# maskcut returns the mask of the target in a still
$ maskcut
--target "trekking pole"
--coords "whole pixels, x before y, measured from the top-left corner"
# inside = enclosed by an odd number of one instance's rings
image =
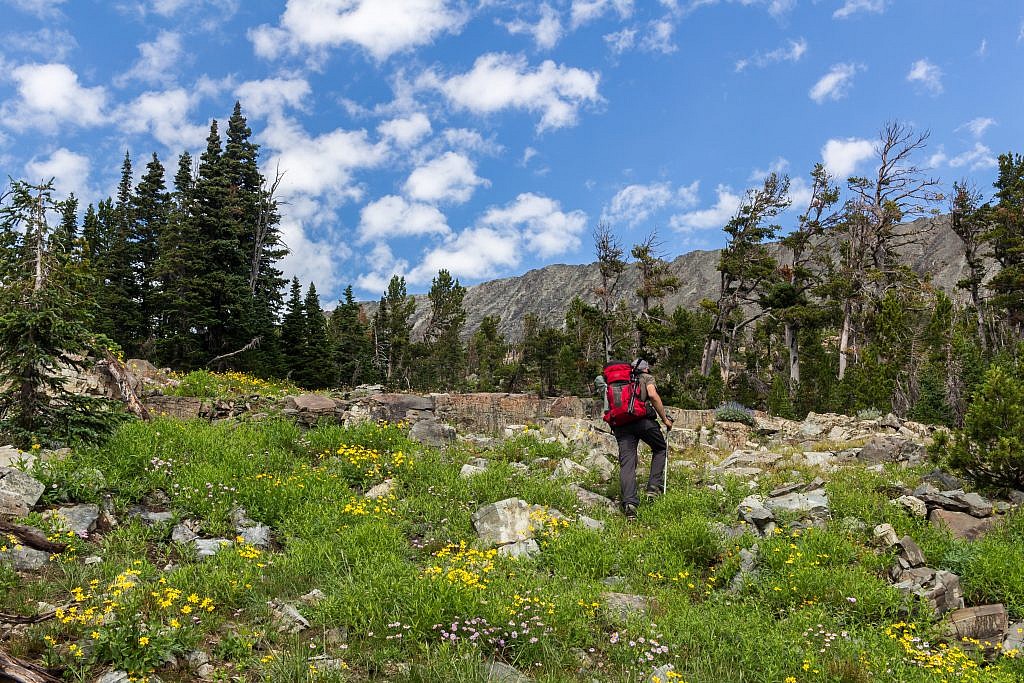
[[[665,464],[663,478],[663,489],[662,494],[663,496],[667,494],[667,482],[669,471],[669,452],[668,433],[671,429],[666,426],[665,433],[666,450],[665,451]]]

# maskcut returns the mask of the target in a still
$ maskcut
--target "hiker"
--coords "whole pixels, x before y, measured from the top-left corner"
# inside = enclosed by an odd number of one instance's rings
[[[650,365],[646,360],[638,359],[628,367],[628,391],[637,390],[637,407],[622,414],[623,406],[619,408],[617,420],[615,411],[605,412],[605,420],[609,422],[617,442],[620,471],[620,483],[623,514],[630,520],[636,520],[638,501],[636,474],[638,445],[641,440],[651,448],[652,454],[650,473],[646,488],[646,495],[649,500],[661,494],[664,488],[667,456],[667,443],[655,417],[660,417],[667,430],[671,429],[673,422],[668,416],[657,390],[654,378],[650,373]],[[625,363],[607,365],[603,377],[610,386],[624,384],[621,373]],[[624,394],[613,389],[607,392],[612,395],[613,400]]]

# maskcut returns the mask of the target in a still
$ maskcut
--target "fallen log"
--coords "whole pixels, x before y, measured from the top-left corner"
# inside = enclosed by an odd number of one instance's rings
[[[43,532],[35,528],[14,523],[0,519],[0,534],[10,534],[17,538],[21,543],[34,549],[52,553],[60,553],[67,549],[67,544],[50,541]]]
[[[34,624],[50,620],[56,616],[56,612],[52,611],[46,613],[28,616],[9,614],[0,612],[0,623],[23,625]]]
[[[29,662],[18,659],[0,649],[0,683],[61,683],[61,679],[56,677],[44,669]]]

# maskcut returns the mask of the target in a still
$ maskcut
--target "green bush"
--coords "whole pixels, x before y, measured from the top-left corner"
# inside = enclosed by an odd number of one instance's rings
[[[1024,364],[1017,359],[1008,363],[993,365],[986,373],[984,379],[974,395],[964,419],[964,428],[954,435],[949,451],[949,465],[983,484],[1024,489]]]
[[[745,424],[752,427],[755,426],[755,419],[752,411],[741,404],[734,401],[731,401],[721,405],[715,409],[715,420],[721,422],[737,422]]]

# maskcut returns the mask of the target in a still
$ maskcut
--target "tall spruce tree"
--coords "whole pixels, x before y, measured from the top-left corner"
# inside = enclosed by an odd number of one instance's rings
[[[335,386],[337,376],[332,345],[329,337],[327,319],[323,312],[314,283],[310,283],[303,303],[306,338],[300,366],[296,374],[296,381],[305,387],[318,389]]]
[[[373,321],[374,362],[388,384],[394,386],[407,386],[409,382],[409,369],[411,345],[410,338],[412,326],[411,317],[415,309],[415,299],[407,294],[405,278],[394,274],[389,282],[387,290],[381,299]]]
[[[307,320],[300,281],[293,277],[290,288],[290,295],[287,301],[281,327],[280,339],[282,348],[286,350],[282,357],[282,364],[280,372],[295,380],[301,372],[303,360],[306,356],[305,348],[308,338],[306,326]]]
[[[131,199],[133,219],[133,233],[135,245],[133,257],[133,267],[142,322],[139,337],[129,349],[130,354],[150,357],[155,349],[155,325],[158,314],[158,272],[159,243],[161,235],[168,229],[172,204],[164,180],[165,170],[156,153],[154,153]]]
[[[455,387],[463,375],[464,351],[461,341],[461,334],[466,318],[466,312],[462,304],[467,290],[446,269],[441,269],[432,282],[432,286],[428,294],[431,308],[431,312],[425,335],[428,356],[424,375],[429,377],[425,383],[428,386],[449,389]]]
[[[49,224],[49,214],[67,209],[53,199],[52,181],[38,186],[15,180],[10,193],[0,205],[0,300],[6,303],[0,310],[0,434],[23,446],[41,442],[51,445],[98,437],[112,424],[113,412],[107,402],[75,394],[67,389],[61,371],[68,367],[83,369],[89,365],[89,355],[102,341],[90,330],[94,306],[87,292],[90,283],[84,265],[60,248],[61,239],[55,239]]]
[[[345,386],[353,386],[373,380],[372,350],[369,324],[360,304],[355,300],[352,286],[348,285],[344,290],[343,297],[335,308],[330,317],[328,330],[333,344],[335,362],[339,382]]]
[[[988,234],[994,257],[1000,266],[988,285],[994,294],[992,304],[1002,311],[1010,328],[1018,339],[1024,332],[1024,155],[1008,153],[999,156],[999,173],[994,185],[996,189],[996,201],[992,217],[992,226]]]

